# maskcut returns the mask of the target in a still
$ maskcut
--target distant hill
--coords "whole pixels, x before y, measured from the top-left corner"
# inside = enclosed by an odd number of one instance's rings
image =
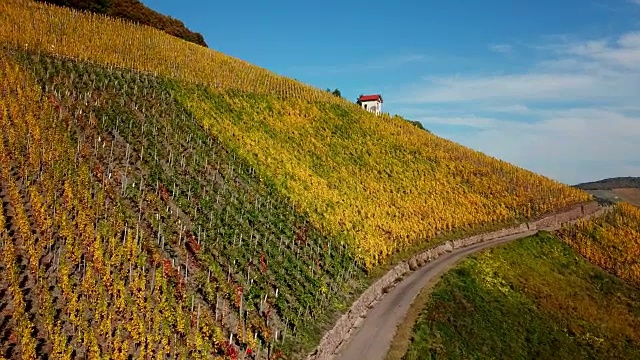
[[[159,13],[149,8],[137,0],[37,0],[39,1],[57,5],[70,7],[75,9],[88,11],[114,17],[128,20],[145,25],[151,26],[177,37],[206,47],[207,46],[201,34],[190,30],[179,20]]]
[[[640,188],[640,177],[618,177],[614,178],[609,178],[593,182],[589,182],[573,185],[577,188],[584,190],[607,190],[623,188]]]

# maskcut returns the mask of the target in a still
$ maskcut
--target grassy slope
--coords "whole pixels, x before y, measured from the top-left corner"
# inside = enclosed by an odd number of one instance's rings
[[[433,291],[428,304],[419,318],[406,359],[445,358],[457,359],[494,358],[578,359],[582,358],[619,359],[631,359],[640,357],[640,291],[628,285],[587,262],[569,247],[550,234],[540,234],[506,246],[484,252],[467,260],[446,275]]]

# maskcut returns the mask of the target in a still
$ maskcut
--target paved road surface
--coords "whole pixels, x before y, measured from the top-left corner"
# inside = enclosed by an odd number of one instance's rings
[[[369,360],[384,359],[394,336],[398,324],[403,321],[410,306],[417,294],[434,279],[445,272],[462,259],[469,255],[487,248],[532,235],[538,232],[533,230],[522,233],[475,244],[468,247],[457,249],[450,253],[444,254],[412,273],[389,291],[369,312],[357,331],[351,338],[350,342],[344,345],[339,351],[336,360]]]

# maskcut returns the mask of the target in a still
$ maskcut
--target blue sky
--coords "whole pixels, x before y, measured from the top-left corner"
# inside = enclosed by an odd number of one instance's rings
[[[436,134],[564,182],[573,183],[615,176],[640,176],[640,74],[640,0],[436,1],[342,1],[326,0],[322,2],[252,0],[221,2],[204,1],[142,0],[151,8],[180,19],[190,28],[203,34],[210,47],[321,88],[339,88],[344,96],[353,100],[361,93],[382,93],[385,100],[384,110],[421,122]]]

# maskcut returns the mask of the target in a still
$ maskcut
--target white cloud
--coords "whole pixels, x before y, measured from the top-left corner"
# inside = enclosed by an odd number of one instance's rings
[[[580,44],[576,44],[571,46],[567,49],[568,53],[584,57],[584,58],[599,62],[604,66],[629,68],[630,69],[640,69],[640,32],[632,32],[620,36],[614,44],[605,40],[591,41]]]
[[[637,99],[636,94],[640,92],[640,32],[632,32],[622,35],[614,40],[594,40],[582,42],[545,44],[539,47],[539,51],[548,53],[548,58],[533,65],[528,72],[499,75],[491,75],[430,77],[411,88],[404,94],[398,98],[407,103],[439,103],[457,101],[469,101],[502,99],[532,101],[600,100],[604,98],[619,100]]]
[[[640,32],[631,32],[633,33],[629,33],[622,35],[618,41],[619,45],[626,48],[640,48]],[[639,5],[640,4],[640,0],[638,0]]]
[[[527,73],[495,76],[434,78],[430,80],[430,84],[421,89],[415,90],[403,97],[404,101],[410,103],[432,103],[494,99],[550,100],[548,101],[561,100],[559,94],[570,95],[575,98],[587,98],[595,96],[605,96],[609,94],[604,91],[592,92],[587,90],[600,87],[606,79],[601,79],[585,74],[539,73]]]
[[[494,52],[502,54],[510,54],[513,52],[513,48],[511,45],[507,44],[493,44],[489,46],[489,49]]]
[[[426,57],[424,55],[416,54],[410,54],[406,55],[401,55],[389,57],[382,58],[378,60],[364,65],[371,69],[381,69],[386,68],[397,67],[411,63],[423,61]]]
[[[633,165],[639,147],[638,142],[640,135],[640,118],[628,117],[622,114],[589,108],[544,112],[539,115],[545,120],[531,123],[516,122],[485,118],[478,120],[472,116],[466,119],[468,123],[475,125],[478,129],[470,135],[466,132],[438,133],[443,136],[486,153],[570,184],[616,176],[640,176],[640,166]],[[437,118],[437,124],[466,124],[459,118]],[[431,118],[420,119],[428,129],[433,123]]]
[[[413,109],[426,109],[403,114],[422,122],[436,133],[476,149],[567,183],[574,183],[616,176],[640,176],[640,163],[637,157],[640,145],[640,32],[629,32],[612,38],[576,41],[567,36],[556,37],[553,42],[530,48],[542,60],[531,64],[525,71],[502,74],[464,76],[456,75],[426,78],[396,98],[410,104]],[[427,109],[434,107],[455,109],[448,114],[444,110],[431,115]]]
[[[490,112],[503,113],[518,114],[526,114],[531,112],[530,108],[524,105],[518,104],[513,104],[509,105],[503,105],[489,106],[484,109]]]
[[[433,116],[429,116],[414,118],[424,124],[436,124],[443,125],[462,126],[480,129],[492,129],[510,125],[510,123],[487,117],[479,117],[471,115],[466,116],[451,117]]]

